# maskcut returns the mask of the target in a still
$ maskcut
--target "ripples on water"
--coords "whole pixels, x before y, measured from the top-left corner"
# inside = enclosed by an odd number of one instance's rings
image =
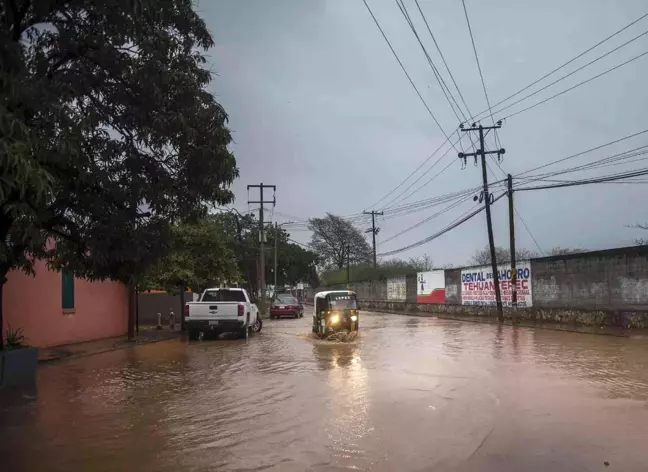
[[[247,340],[224,340],[199,342],[169,341],[41,367],[36,391],[21,396],[2,394],[0,410],[0,453],[7,470],[159,471],[192,470],[333,470],[350,468],[360,470],[450,470],[472,463],[481,442],[497,443],[499,435],[512,438],[498,446],[498,451],[513,443],[518,425],[503,419],[502,408],[521,417],[540,418],[529,433],[532,444],[543,445],[544,438],[559,435],[546,415],[576,411],[570,421],[578,423],[590,402],[614,399],[647,401],[648,397],[648,349],[645,341],[587,335],[378,314],[364,317],[360,335],[351,343],[319,341],[309,334],[309,319],[267,322],[262,333]],[[616,431],[613,415],[608,430]]]

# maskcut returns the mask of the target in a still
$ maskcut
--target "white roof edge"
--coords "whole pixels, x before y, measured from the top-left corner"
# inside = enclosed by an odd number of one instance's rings
[[[214,287],[212,288],[208,288],[203,291],[218,290],[229,290],[240,291],[244,290],[243,288],[235,287]]]
[[[331,290],[329,291],[325,291],[319,292],[315,294],[315,298],[323,298],[332,293],[346,293],[350,294],[351,293],[355,294],[355,292],[351,290]]]

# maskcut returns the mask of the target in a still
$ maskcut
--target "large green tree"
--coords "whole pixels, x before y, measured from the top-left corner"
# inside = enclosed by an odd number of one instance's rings
[[[234,252],[234,248],[228,245],[228,239],[224,228],[214,218],[204,218],[198,221],[186,222],[172,226],[168,254],[152,267],[147,275],[148,283],[173,293],[182,293],[188,288],[195,292],[199,292],[211,286],[217,286],[225,281],[235,283],[239,281],[239,273]]]
[[[274,239],[277,238],[277,285],[280,286],[286,285],[295,286],[300,282],[304,282],[312,284],[316,277],[317,272],[316,268],[319,260],[316,253],[298,244],[291,241],[289,232],[280,227],[271,227],[269,233],[269,245],[274,245]],[[271,257],[269,266],[271,270],[267,275],[267,279],[270,283],[274,283],[273,262]]]
[[[317,255],[324,268],[341,270],[347,263],[354,264],[367,263],[372,260],[372,251],[363,234],[350,222],[339,216],[328,214],[322,218],[314,218],[309,221],[309,229],[313,232],[311,246]]]
[[[286,284],[295,285],[300,282],[305,282],[317,285],[317,274],[316,267],[319,259],[314,252],[295,243],[290,241],[290,235],[284,228],[270,225],[266,227],[266,260],[265,269],[266,281],[270,284],[274,284],[274,252],[275,238],[277,242],[277,282],[279,286]],[[259,226],[258,221],[253,214],[239,215],[232,211],[212,216],[226,228],[226,238],[235,255],[241,278],[251,293],[256,293],[258,289],[259,263]]]
[[[214,45],[211,36],[189,0],[0,0],[0,302],[7,271],[18,268],[31,272],[33,257],[46,257],[54,267],[68,267],[83,277],[131,281],[136,273],[166,252],[169,223],[205,214],[212,203],[225,204],[233,199],[229,186],[238,174],[234,157],[226,148],[232,139],[226,126],[227,114],[206,89],[212,77],[202,52]]]

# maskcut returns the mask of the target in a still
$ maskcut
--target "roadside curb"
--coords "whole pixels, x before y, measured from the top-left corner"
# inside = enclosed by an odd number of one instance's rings
[[[44,365],[51,364],[90,356],[125,349],[146,345],[169,340],[181,338],[183,335],[183,331],[179,331],[164,337],[133,341],[131,342],[125,341],[121,344],[101,349],[89,351],[84,351],[68,355],[54,355],[38,359],[38,365]]]

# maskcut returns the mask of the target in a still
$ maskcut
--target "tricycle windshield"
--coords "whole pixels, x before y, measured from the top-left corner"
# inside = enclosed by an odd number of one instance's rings
[[[356,295],[354,294],[330,294],[326,297],[331,310],[343,310],[347,309],[356,310],[357,306]]]

